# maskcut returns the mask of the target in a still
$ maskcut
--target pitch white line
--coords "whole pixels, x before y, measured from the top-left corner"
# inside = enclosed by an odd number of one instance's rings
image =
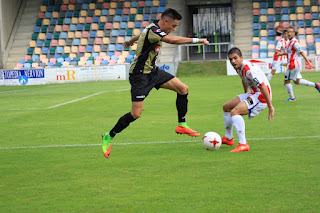
[[[74,147],[81,147],[96,146],[100,146],[103,144],[99,143],[101,144],[84,144],[64,145],[53,145],[37,146],[33,146],[13,147],[0,147],[0,150],[5,150],[24,149],[30,149],[49,148],[55,148]],[[141,142],[121,143],[113,143],[113,145],[139,145],[158,144],[164,144],[183,143],[194,143],[201,142],[201,140],[189,140],[185,141],[165,141],[145,142]],[[267,138],[248,138],[248,140],[283,140],[288,139],[315,138],[320,138],[320,134],[319,136],[305,136],[291,137],[287,137]]]
[[[30,110],[49,109],[55,108],[61,106],[72,103],[82,100],[98,95],[103,93],[114,92],[118,92],[128,90],[130,89],[121,89],[123,90],[108,91],[104,91],[100,92],[87,96],[77,99],[63,103],[48,107],[40,108],[30,108],[14,109],[9,109],[7,110],[19,111],[26,110]]]

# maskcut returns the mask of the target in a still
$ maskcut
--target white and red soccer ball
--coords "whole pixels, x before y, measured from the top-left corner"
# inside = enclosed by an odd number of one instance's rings
[[[222,141],[220,135],[215,132],[207,132],[202,138],[202,143],[205,149],[210,150],[215,150],[219,149],[222,143]]]

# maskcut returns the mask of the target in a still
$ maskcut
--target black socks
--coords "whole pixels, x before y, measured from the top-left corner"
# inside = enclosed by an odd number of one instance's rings
[[[136,120],[137,119],[134,119],[130,112],[124,115],[119,119],[117,123],[114,127],[110,132],[111,133],[109,133],[111,137],[113,137],[118,133],[119,133],[127,127],[128,127],[130,123]]]

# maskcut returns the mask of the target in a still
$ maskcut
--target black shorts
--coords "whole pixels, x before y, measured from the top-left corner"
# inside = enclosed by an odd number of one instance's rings
[[[138,73],[130,74],[129,77],[129,81],[131,85],[131,96],[132,102],[137,102],[142,101],[146,98],[153,87],[157,89],[159,89],[161,85],[167,82],[173,78],[174,78],[174,76],[167,72],[157,67],[149,74]]]

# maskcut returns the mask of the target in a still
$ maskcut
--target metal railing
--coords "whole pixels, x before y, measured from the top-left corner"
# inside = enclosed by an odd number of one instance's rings
[[[205,45],[201,43],[202,44],[198,43],[200,44],[184,44],[179,46],[185,46],[187,49],[187,61],[191,60],[190,59],[190,52],[189,48],[192,46],[202,46],[202,50],[203,60],[205,60],[206,55],[205,50],[207,45]],[[224,42],[220,43],[209,43],[208,46],[215,45],[219,46],[218,47],[219,60],[220,58],[221,60],[221,45],[228,45],[228,46],[227,50],[228,49],[230,48],[230,44],[232,43],[228,42]],[[180,50],[181,51],[181,48],[179,48]],[[181,54],[181,52],[179,53]]]

